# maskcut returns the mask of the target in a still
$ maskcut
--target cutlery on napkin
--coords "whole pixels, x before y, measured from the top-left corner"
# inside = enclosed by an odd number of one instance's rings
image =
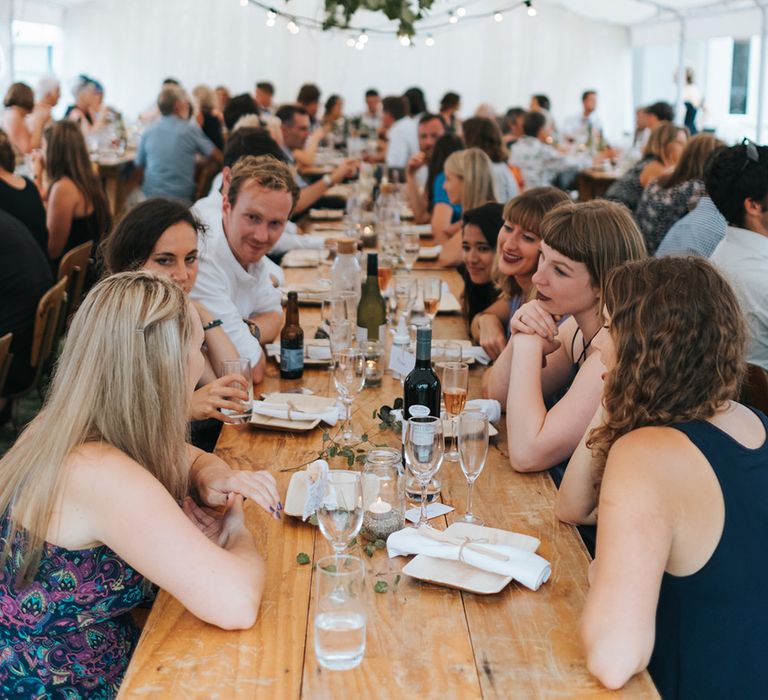
[[[339,408],[334,406],[324,411],[307,411],[301,410],[289,404],[280,403],[280,404],[254,400],[252,404],[252,412],[259,415],[287,420],[304,421],[310,421],[318,419],[331,426],[335,425],[339,418]]]

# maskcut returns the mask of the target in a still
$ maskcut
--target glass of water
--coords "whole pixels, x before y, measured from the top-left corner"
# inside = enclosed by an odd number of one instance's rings
[[[316,511],[319,527],[323,535],[331,544],[337,557],[341,556],[351,540],[356,537],[361,528],[363,517],[362,485],[360,473],[346,470],[329,470],[323,478],[323,490],[321,502]]]
[[[401,233],[401,257],[407,271],[411,272],[418,258],[420,250],[420,241],[418,232],[415,232],[406,230]]]
[[[328,670],[348,670],[357,667],[364,657],[366,637],[365,575],[363,561],[356,557],[344,555],[325,557],[318,561],[315,576],[316,582],[316,603],[314,623],[315,633],[315,651],[319,665]]]
[[[420,517],[417,528],[428,524],[427,509],[428,486],[431,480],[439,470],[444,458],[444,441],[442,423],[442,419],[432,416],[410,418],[407,423],[405,439],[405,447],[408,469],[421,485],[420,510]]]
[[[340,443],[348,445],[357,443],[361,438],[354,433],[351,418],[353,400],[362,389],[366,378],[366,359],[363,351],[352,349],[345,349],[334,353],[334,366],[333,375],[335,384],[345,408],[345,416]]]
[[[242,411],[238,412],[231,409],[221,409],[223,413],[231,418],[238,423],[246,423],[250,418],[252,409],[253,395],[253,386],[251,364],[249,359],[244,358],[223,359],[221,368],[222,376],[233,374],[241,375],[247,385],[246,390],[248,394],[248,399],[247,403],[243,403]],[[238,389],[243,389],[242,385],[236,382],[232,382],[231,386]]]
[[[456,521],[483,525],[483,521],[472,513],[471,506],[473,485],[485,466],[489,442],[489,422],[486,414],[479,411],[465,411],[458,418],[458,449],[460,466],[467,480],[468,486],[467,509],[465,515]]]

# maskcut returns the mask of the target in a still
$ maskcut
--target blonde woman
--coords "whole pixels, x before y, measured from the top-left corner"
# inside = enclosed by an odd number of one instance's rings
[[[494,193],[492,163],[487,154],[478,148],[468,148],[453,153],[446,159],[444,167],[445,181],[444,185],[447,196],[451,204],[460,206],[462,211],[468,211],[489,202],[496,201]],[[461,246],[461,237],[455,234],[461,229],[461,220],[454,224],[449,224],[440,231],[435,230],[433,217],[433,231],[436,242],[442,244],[443,248],[438,261],[444,266],[457,266],[462,261]]]
[[[0,665],[0,697],[115,696],[139,634],[127,613],[140,603],[150,581],[163,588],[204,621],[229,630],[253,626],[264,587],[265,565],[243,520],[242,495],[275,514],[281,505],[272,475],[263,472],[232,472],[220,459],[187,446],[185,438],[188,400],[202,370],[203,329],[179,287],[170,281],[143,272],[117,274],[98,283],[76,313],[46,404],[0,463],[0,625],[3,653]],[[226,507],[221,517],[210,509]]]
[[[214,144],[219,150],[224,151],[223,118],[221,113],[217,111],[216,105],[217,105],[216,95],[212,89],[206,85],[201,84],[195,87],[192,91],[192,96],[194,107],[194,118],[203,132]]]

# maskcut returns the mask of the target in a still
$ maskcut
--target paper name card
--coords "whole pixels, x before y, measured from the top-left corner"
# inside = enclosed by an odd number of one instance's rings
[[[454,510],[454,508],[442,503],[432,503],[427,506],[426,511],[427,518],[430,519],[444,515]],[[405,518],[413,523],[417,523],[420,517],[420,507],[408,509],[405,513]]]

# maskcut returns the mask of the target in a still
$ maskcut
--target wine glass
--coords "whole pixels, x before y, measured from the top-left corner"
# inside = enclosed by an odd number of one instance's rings
[[[407,271],[411,272],[418,258],[420,250],[420,241],[418,232],[406,230],[401,233],[401,257]]]
[[[489,423],[487,415],[480,411],[464,411],[458,418],[458,449],[460,466],[467,480],[468,486],[468,493],[466,514],[457,521],[483,525],[483,521],[471,512],[472,489],[475,481],[483,470],[487,456],[489,439]]]
[[[321,317],[327,329],[333,320],[342,320],[347,319],[347,305],[345,299],[342,294],[323,299],[321,309]]]
[[[441,363],[442,375],[441,383],[442,393],[445,404],[445,410],[450,422],[451,428],[450,448],[446,454],[445,458],[450,461],[456,461],[460,458],[456,446],[457,438],[456,417],[463,411],[467,396],[468,386],[468,367],[466,363],[449,362]]]
[[[422,280],[423,298],[425,313],[430,317],[430,323],[433,322],[438,310],[440,302],[442,290],[442,282],[440,278],[434,277],[429,277]]]
[[[323,493],[321,502],[317,509],[318,524],[323,535],[331,544],[337,557],[341,555],[352,538],[356,537],[362,527],[363,515],[362,482],[360,473],[346,470],[330,470],[322,477],[323,485]]]
[[[341,296],[344,300],[346,307],[346,318],[351,322],[353,326],[356,326],[357,316],[357,308],[360,297],[360,287],[358,283],[357,290],[359,291],[346,291],[342,292]],[[353,334],[353,341],[354,339],[354,332]]]
[[[407,465],[413,476],[418,480],[421,487],[420,510],[420,518],[416,526],[417,528],[428,524],[427,511],[427,489],[431,480],[439,470],[442,464],[444,456],[444,444],[442,419],[432,416],[409,418],[405,438],[405,447],[408,459]]]
[[[222,408],[221,412],[230,417],[237,423],[247,423],[250,419],[252,410],[253,394],[253,389],[252,372],[250,360],[246,358],[230,358],[222,360],[221,368],[221,376],[233,374],[240,375],[243,379],[246,385],[245,389],[248,394],[248,398],[247,402],[243,402],[242,412],[238,412],[232,409],[226,409]],[[242,390],[243,386],[240,383],[234,382],[230,386]]]
[[[345,417],[342,432],[342,444],[350,445],[359,442],[359,437],[354,434],[351,423],[351,409],[355,396],[362,390],[366,375],[366,363],[364,353],[358,349],[345,349],[336,353],[334,372],[333,374],[335,383],[345,409]]]
[[[415,303],[418,293],[418,287],[417,280],[408,274],[398,273],[395,277],[395,285],[394,289],[397,306],[397,312],[403,320],[407,320],[407,316]]]

